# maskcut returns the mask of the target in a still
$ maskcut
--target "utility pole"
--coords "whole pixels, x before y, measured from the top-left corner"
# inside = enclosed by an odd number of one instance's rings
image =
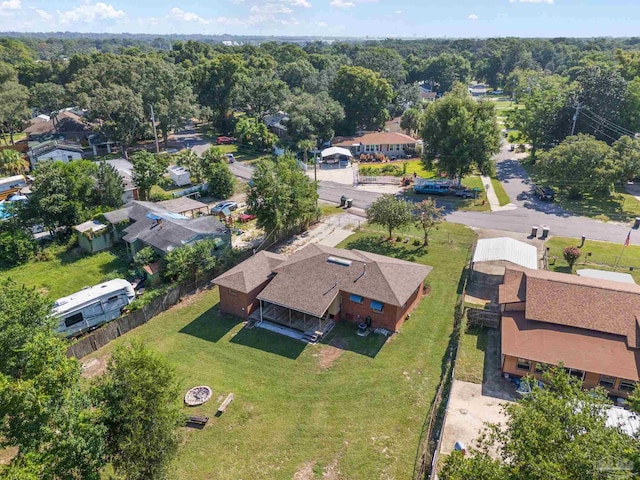
[[[154,105],[150,104],[151,123],[152,123],[153,130],[155,142],[155,146],[156,154],[160,153],[159,149],[159,145],[156,127],[155,117],[154,114],[153,106]]]
[[[578,116],[580,108],[580,104],[578,102],[576,105],[576,110],[573,117],[573,120],[571,132],[571,136],[573,136],[574,135],[576,123]]]

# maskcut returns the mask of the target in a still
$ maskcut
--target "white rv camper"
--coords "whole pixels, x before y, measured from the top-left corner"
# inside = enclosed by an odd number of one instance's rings
[[[127,281],[123,279],[115,279],[82,290],[66,297],[58,299],[54,304],[52,314],[60,319],[56,332],[61,333],[68,337],[73,337],[98,326],[113,320],[119,316],[123,308],[133,301],[135,297],[133,286]]]

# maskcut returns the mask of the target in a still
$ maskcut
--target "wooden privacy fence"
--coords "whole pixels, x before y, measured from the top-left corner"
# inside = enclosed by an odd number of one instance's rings
[[[446,352],[440,380],[436,394],[424,422],[416,454],[416,461],[414,465],[413,480],[423,480],[431,477],[436,470],[438,459],[437,455],[440,445],[450,391],[455,371],[455,361],[457,357],[465,308],[464,301],[468,279],[469,266],[472,252],[475,247],[475,243],[468,251],[466,264],[462,274],[463,280],[461,292],[458,296],[455,308],[453,332]]]
[[[177,284],[161,296],[154,299],[148,304],[138,309],[124,315],[94,331],[82,337],[67,348],[67,356],[80,359],[133,329],[138,327],[179,302],[185,296],[209,284],[212,279],[235,265],[229,265],[212,271],[196,281],[187,281]],[[250,256],[252,252],[248,251],[240,255],[237,261],[242,261]]]

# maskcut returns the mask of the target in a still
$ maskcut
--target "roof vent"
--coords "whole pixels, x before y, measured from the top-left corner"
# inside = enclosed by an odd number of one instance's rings
[[[327,258],[327,262],[342,266],[346,266],[347,267],[351,265],[352,261],[344,258],[330,256],[330,257]]]

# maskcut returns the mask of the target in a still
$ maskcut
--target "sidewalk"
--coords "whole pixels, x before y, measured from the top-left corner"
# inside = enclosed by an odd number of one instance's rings
[[[487,199],[490,205],[491,211],[505,211],[518,209],[516,205],[512,203],[509,203],[501,207],[500,204],[492,184],[490,177],[485,176],[481,176],[481,179],[486,191]]]

